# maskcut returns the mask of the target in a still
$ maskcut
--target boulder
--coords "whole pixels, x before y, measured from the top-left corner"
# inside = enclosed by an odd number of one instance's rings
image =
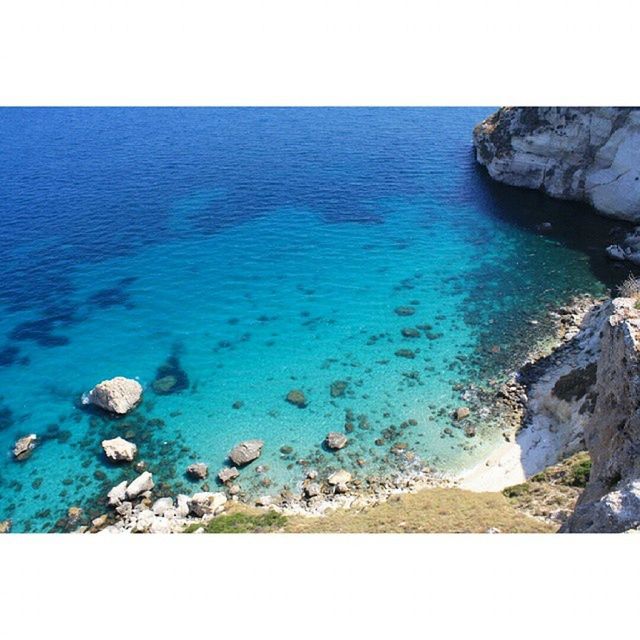
[[[304,485],[304,494],[306,498],[311,498],[320,495],[321,491],[320,485],[315,482],[310,482]]]
[[[341,449],[346,445],[348,441],[345,435],[341,433],[337,432],[330,432],[325,439],[325,443],[327,447],[333,450],[337,450]]]
[[[107,411],[117,414],[125,414],[138,404],[142,396],[143,389],[139,382],[135,380],[119,376],[109,380],[105,380],[96,385],[89,393],[86,401]]]
[[[296,389],[289,392],[286,397],[286,401],[300,408],[304,408],[308,405],[306,398],[304,394],[301,390]]]
[[[332,398],[343,397],[348,386],[348,382],[341,380],[337,380],[332,382],[330,386],[330,395]]]
[[[215,493],[211,492],[201,492],[193,495],[189,501],[189,509],[190,513],[197,517],[201,517],[207,515],[216,515],[223,510],[224,505],[227,501],[227,498],[224,493],[219,492]]]
[[[242,466],[258,458],[264,445],[264,442],[260,440],[249,440],[240,443],[230,451],[229,457],[236,466]]]
[[[272,497],[268,495],[264,495],[257,498],[256,502],[256,506],[265,507],[269,507],[272,503]]]
[[[221,469],[218,473],[218,477],[221,482],[225,484],[239,476],[239,471],[235,466],[230,468],[225,468]]]
[[[91,525],[96,529],[100,529],[104,527],[107,523],[108,521],[108,516],[107,514],[103,514],[92,520]]]
[[[159,499],[154,502],[151,509],[154,514],[158,516],[164,516],[167,511],[174,508],[173,498],[169,497],[165,497]]]
[[[108,492],[107,496],[109,505],[114,507],[120,505],[126,498],[127,490],[127,481],[125,480],[115,486]]]
[[[194,479],[203,480],[208,476],[208,466],[204,463],[200,462],[189,465],[186,471],[188,476]]]
[[[467,407],[460,407],[455,410],[454,415],[454,416],[456,420],[462,420],[466,418],[470,415],[470,409]]]
[[[12,522],[10,519],[6,519],[8,520],[0,521],[0,534],[6,533],[10,533],[12,524]]]
[[[27,459],[32,453],[36,445],[38,439],[36,434],[30,434],[17,440],[14,446],[13,453],[16,459],[21,461]]]
[[[134,499],[144,492],[153,490],[154,484],[151,472],[145,471],[128,485],[126,491],[126,496],[129,500]]]
[[[342,484],[346,484],[352,480],[352,476],[347,470],[341,469],[328,477],[327,481],[330,485],[334,486]]]
[[[126,440],[121,437],[116,437],[116,438],[102,441],[102,446],[106,456],[110,460],[114,462],[126,461],[130,462],[134,459],[137,453],[137,446],[133,443]]]
[[[606,254],[609,258],[613,260],[624,261],[626,258],[625,253],[621,246],[617,244],[607,246],[605,250]]]
[[[184,494],[178,494],[176,501],[177,504],[176,509],[176,514],[180,517],[187,517],[189,513],[189,505],[190,497]]]

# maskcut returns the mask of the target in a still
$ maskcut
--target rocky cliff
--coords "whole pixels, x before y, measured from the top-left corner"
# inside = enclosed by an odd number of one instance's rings
[[[640,108],[534,107],[513,107],[501,109],[474,128],[474,141],[478,162],[485,166],[492,178],[511,185],[541,190],[554,197],[587,202],[603,214],[631,221],[640,221]]]
[[[591,416],[584,424],[584,438],[592,460],[589,482],[580,498],[573,514],[562,530],[573,532],[618,532],[640,528],[640,312],[638,302],[631,298],[618,298],[604,304],[595,382],[590,393],[595,402]]]

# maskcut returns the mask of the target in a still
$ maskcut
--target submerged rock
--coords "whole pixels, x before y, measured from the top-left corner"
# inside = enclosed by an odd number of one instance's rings
[[[178,381],[176,376],[172,375],[167,375],[162,377],[155,380],[152,385],[154,392],[160,395],[165,395],[171,393]]]
[[[127,413],[138,404],[142,396],[143,389],[138,381],[119,376],[99,383],[90,391],[86,401],[107,411],[121,415]]]
[[[410,359],[414,359],[416,355],[414,351],[410,349],[403,348],[396,351],[395,350],[395,354],[397,357],[401,357]]]
[[[306,398],[304,394],[301,390],[291,390],[286,397],[286,401],[295,406],[299,408],[305,408],[308,403]]]
[[[416,328],[412,327],[406,327],[408,328],[403,328],[401,331],[402,336],[408,338],[419,338],[421,335],[420,331]]]
[[[14,445],[13,454],[16,459],[20,461],[27,459],[32,453],[36,445],[38,438],[36,434],[30,434],[18,439]]]
[[[260,440],[250,440],[239,443],[229,454],[229,457],[236,466],[241,466],[247,464],[256,459],[261,455],[261,451],[264,445],[264,442]]]
[[[325,439],[325,443],[327,447],[333,450],[337,450],[341,449],[346,445],[348,441],[345,435],[341,433],[335,432],[330,432]]]
[[[135,457],[137,453],[137,446],[134,444],[120,437],[109,440],[103,440],[101,443],[106,456],[110,460],[115,462],[126,461],[132,461]]]
[[[348,381],[338,380],[331,383],[330,388],[330,394],[332,398],[341,397],[343,396],[348,386]]]
[[[137,497],[141,494],[147,491],[151,491],[155,486],[151,472],[145,471],[128,485],[126,491],[126,497],[129,499],[133,499]]]
[[[458,420],[462,420],[468,417],[471,413],[469,408],[467,407],[460,407],[455,410],[454,415],[455,419]]]
[[[225,468],[221,469],[218,473],[218,477],[221,482],[225,484],[241,475],[236,467],[232,467],[230,468]]]
[[[201,463],[195,463],[188,466],[186,472],[188,476],[194,479],[201,480],[205,479],[208,475],[208,467],[205,463],[199,462]]]
[[[402,306],[395,308],[394,311],[398,316],[405,317],[410,316],[415,314],[416,310],[414,307],[408,306]]]

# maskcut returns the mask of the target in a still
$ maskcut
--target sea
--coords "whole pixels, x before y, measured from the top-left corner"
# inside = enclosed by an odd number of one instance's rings
[[[602,295],[628,274],[606,261],[603,248],[624,231],[621,223],[598,216],[589,207],[494,183],[475,161],[471,130],[495,108],[243,108],[0,108],[0,520],[11,519],[13,532],[66,532],[68,507],[79,506],[89,519],[107,511],[105,496],[111,485],[138,475],[134,464],[142,461],[154,478],[156,496],[223,490],[215,479],[234,445],[250,438],[264,441],[261,458],[242,469],[236,482],[244,500],[299,489],[311,467],[323,475],[345,468],[360,482],[425,469],[436,474],[454,474],[474,465],[501,441],[503,430],[473,398],[507,380],[536,344],[550,338],[549,312],[581,294]],[[127,416],[115,417],[83,404],[83,396],[98,382],[118,375],[137,379],[144,388],[142,403]],[[138,445],[136,462],[115,466],[105,458],[100,441],[120,435]],[[16,439],[32,432],[39,438],[31,456],[19,462],[11,453]],[[209,464],[210,476],[205,482],[189,479],[185,470],[193,461]],[[348,446],[334,452],[323,443],[329,431],[346,434]],[[471,406],[471,415],[460,422],[451,417],[459,406]],[[302,406],[286,401],[290,391],[302,392]]]

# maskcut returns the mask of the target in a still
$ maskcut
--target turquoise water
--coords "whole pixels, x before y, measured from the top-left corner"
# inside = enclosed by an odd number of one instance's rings
[[[503,378],[547,331],[546,311],[578,292],[600,293],[619,276],[600,258],[614,225],[577,206],[490,184],[473,160],[470,129],[492,109],[0,109],[0,199],[4,224],[0,236],[3,280],[0,355],[0,519],[12,518],[15,531],[61,530],[68,506],[79,505],[94,517],[105,510],[101,499],[114,482],[137,475],[132,467],[111,467],[102,456],[100,440],[120,434],[132,440],[158,483],[157,495],[199,489],[183,475],[188,463],[204,460],[214,476],[234,444],[246,438],[263,438],[265,473],[256,473],[257,462],[243,471],[238,483],[248,497],[298,487],[309,465],[324,471],[345,467],[359,477],[394,474],[409,464],[449,473],[473,464],[500,439],[500,430],[485,420],[479,406],[468,420],[478,431],[471,439],[450,418],[464,391]],[[145,388],[144,403],[130,415],[116,420],[81,406],[80,396],[100,380],[118,375],[138,378]],[[33,432],[43,440],[26,462],[13,461],[10,450],[17,436]],[[180,382],[172,394],[158,395],[151,388],[160,367],[169,362]],[[326,432],[347,430],[350,443],[338,454],[321,448]],[[304,409],[284,400],[291,389],[302,389],[309,403]],[[400,441],[418,456],[410,463],[389,451]],[[551,235],[536,234],[534,225],[549,219],[555,227]],[[575,230],[576,214],[589,218],[588,232]],[[329,391],[335,381],[347,383],[343,395],[335,397]],[[403,337],[402,329],[417,328],[419,337]],[[412,307],[414,315],[398,316],[398,307]]]

